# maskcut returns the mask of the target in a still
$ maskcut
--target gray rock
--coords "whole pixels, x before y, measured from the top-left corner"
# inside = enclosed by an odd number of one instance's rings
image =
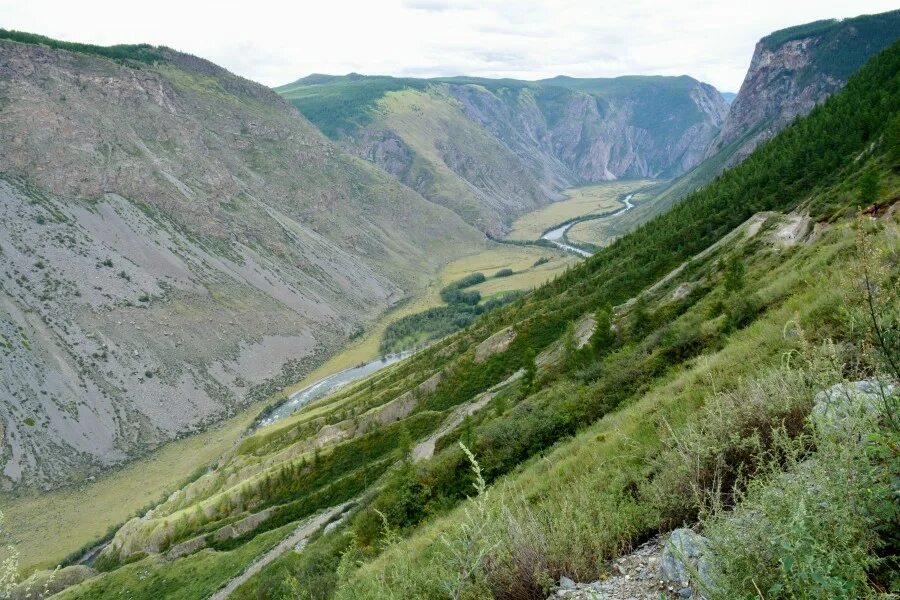
[[[867,415],[876,416],[884,409],[884,399],[896,393],[897,387],[892,383],[883,380],[867,379],[854,382],[837,384],[816,394],[812,414],[812,420],[822,431],[839,431],[848,429],[851,418],[861,415]]]
[[[708,540],[690,529],[682,528],[673,531],[663,550],[660,561],[660,575],[662,580],[685,584],[692,582],[708,587],[710,585],[709,568],[707,557],[708,549]]]
[[[559,589],[575,589],[576,585],[573,580],[565,576],[561,576],[559,580]]]

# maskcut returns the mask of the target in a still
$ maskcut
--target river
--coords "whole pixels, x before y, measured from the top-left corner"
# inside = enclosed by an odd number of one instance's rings
[[[252,430],[270,425],[294,413],[314,401],[324,397],[344,386],[412,355],[413,351],[406,351],[395,354],[388,355],[365,364],[338,372],[316,381],[310,385],[292,394],[283,402],[277,406],[262,419],[253,424]]]
[[[569,228],[576,224],[585,220],[604,219],[614,218],[635,207],[631,200],[634,194],[632,193],[627,195],[624,199],[625,206],[613,213],[606,215],[599,215],[588,219],[582,218],[570,221],[545,233],[542,238],[567,251],[573,252],[584,257],[590,257],[592,253],[577,247],[567,244],[562,241]]]

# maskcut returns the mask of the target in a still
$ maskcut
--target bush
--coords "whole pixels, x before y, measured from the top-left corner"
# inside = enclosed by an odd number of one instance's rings
[[[514,274],[513,270],[509,268],[505,268],[498,271],[494,274],[494,278],[501,278],[508,277]]]
[[[698,511],[733,506],[734,493],[768,461],[776,450],[776,442],[782,434],[792,439],[801,433],[812,406],[817,385],[805,371],[783,368],[744,382],[735,389],[710,398],[694,422],[668,440],[667,448],[654,463],[655,478],[645,487],[644,496],[653,499],[669,527],[694,520]]]
[[[881,562],[876,553],[883,544],[880,534],[883,524],[897,523],[898,509],[892,492],[891,479],[897,477],[896,458],[893,469],[878,456],[895,456],[900,437],[896,429],[872,438],[872,433],[878,430],[871,417],[858,416],[849,426],[853,436],[816,431],[814,435],[815,453],[807,457],[805,445],[781,439],[781,460],[769,460],[765,474],[752,482],[734,513],[720,513],[705,522],[712,555],[710,576],[714,589],[704,591],[711,600],[750,598],[811,600],[822,598],[869,598],[879,596],[869,585],[871,574]],[[871,439],[870,443],[847,442],[855,436]]]

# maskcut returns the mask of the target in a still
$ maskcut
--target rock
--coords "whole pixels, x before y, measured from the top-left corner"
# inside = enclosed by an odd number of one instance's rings
[[[837,431],[846,430],[850,425],[850,418],[863,414],[875,416],[879,414],[883,407],[884,398],[892,395],[898,390],[896,385],[886,381],[874,379],[867,379],[854,382],[837,384],[816,394],[812,411],[812,420],[822,431]]]
[[[575,582],[571,579],[565,576],[561,576],[559,580],[559,588],[564,590],[573,589],[577,588]]]
[[[708,587],[710,583],[708,562],[705,556],[708,546],[708,540],[690,529],[683,528],[674,530],[664,547],[660,562],[660,576],[663,581],[678,582],[685,588],[688,582],[698,583]]]

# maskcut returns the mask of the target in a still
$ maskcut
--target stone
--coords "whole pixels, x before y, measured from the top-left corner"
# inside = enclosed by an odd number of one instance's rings
[[[854,382],[837,384],[816,394],[812,411],[812,420],[820,430],[836,432],[847,429],[851,417],[862,414],[874,416],[878,415],[883,408],[884,398],[893,395],[897,390],[897,386],[891,382],[875,379],[867,379]]]
[[[692,581],[706,586],[710,585],[708,560],[705,556],[708,546],[708,540],[690,529],[683,528],[674,530],[664,547],[660,561],[660,575],[662,580],[669,582],[678,582],[681,587],[687,587],[687,583]]]
[[[565,576],[561,576],[559,580],[559,588],[564,590],[569,589],[575,589],[576,585],[573,580]]]

